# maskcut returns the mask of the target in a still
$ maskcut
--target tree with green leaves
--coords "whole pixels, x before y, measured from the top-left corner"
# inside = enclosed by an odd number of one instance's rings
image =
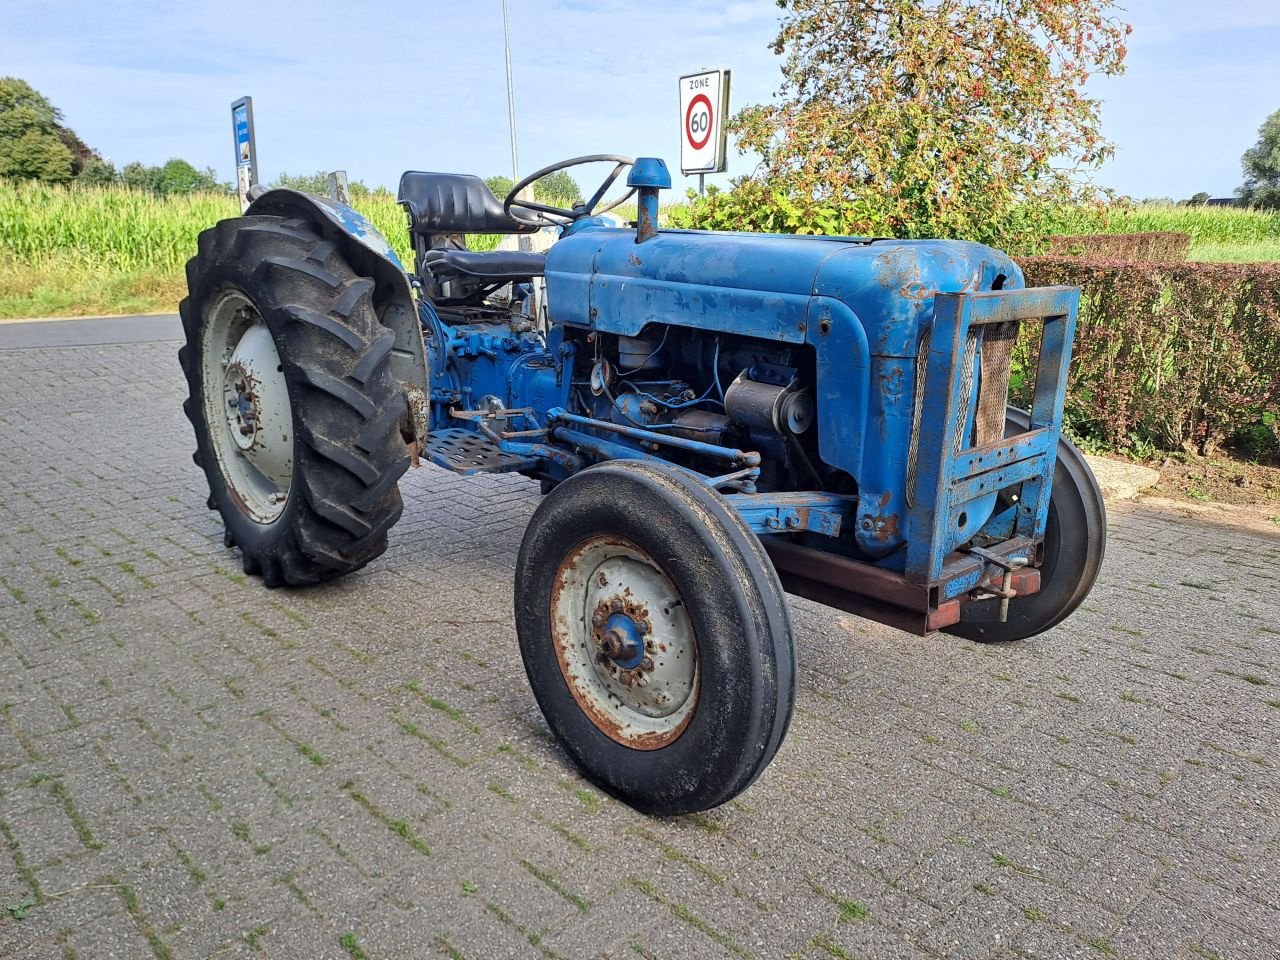
[[[146,165],[136,160],[125,165],[120,172],[120,179],[123,184],[133,189],[158,195],[163,194],[163,183],[164,175],[161,167]]]
[[[567,171],[561,170],[548,175],[533,184],[533,199],[549,204],[570,207],[583,201],[581,188]],[[484,179],[490,190],[499,200],[503,200],[515,186],[512,179],[503,175],[495,175]]]
[[[61,182],[71,179],[73,172],[73,153],[62,138],[61,114],[48,100],[25,81],[14,77],[2,77],[0,81],[0,177]]]
[[[579,186],[567,170],[560,170],[543,177],[533,185],[534,199],[550,204],[570,207],[584,200]]]
[[[1237,190],[1238,197],[1247,204],[1261,208],[1280,209],[1280,109],[1265,119],[1259,130],[1258,142],[1245,152],[1241,160],[1246,182]]]
[[[296,175],[283,172],[269,185],[273,188],[287,188],[320,196],[329,196],[328,172],[324,171],[317,171],[311,174]],[[353,199],[362,199],[369,196],[372,192],[366,184],[359,180],[348,180],[348,195]]]
[[[110,161],[94,157],[87,160],[76,178],[76,183],[80,185],[93,186],[98,186],[114,184],[120,182],[120,174]]]
[[[502,175],[496,175],[485,178],[485,183],[497,199],[503,200],[510,192],[514,185],[514,181],[510,178]]]
[[[1039,217],[1057,204],[1093,197],[1086,175],[1113,152],[1099,130],[1099,102],[1086,94],[1085,85],[1091,74],[1122,73],[1130,28],[1115,16],[1109,0],[780,0],[783,16],[773,48],[783,59],[783,84],[773,102],[745,107],[729,123],[741,151],[755,151],[762,159],[755,173],[698,205],[694,214],[697,225],[827,233],[865,233],[905,237],[944,236],[1006,243],[1036,228]]]

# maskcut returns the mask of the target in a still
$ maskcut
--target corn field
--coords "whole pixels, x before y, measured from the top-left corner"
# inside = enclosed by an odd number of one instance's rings
[[[30,182],[0,182],[0,251],[9,258],[33,264],[55,259],[68,264],[83,262],[128,270],[148,268],[180,269],[195,251],[198,234],[220,220],[240,214],[236,198],[215,194],[197,194],[161,197],[123,187],[67,187]],[[389,192],[379,191],[355,203],[405,256],[409,253],[403,212]]]
[[[1280,210],[1268,211],[1226,207],[1190,206],[1152,203],[1133,206],[1063,208],[1057,215],[1051,232],[1058,235],[1117,234],[1175,231],[1188,234],[1191,238],[1190,259],[1250,262],[1264,260],[1280,260]]]

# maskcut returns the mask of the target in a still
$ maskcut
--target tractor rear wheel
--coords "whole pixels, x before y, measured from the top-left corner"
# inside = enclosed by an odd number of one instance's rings
[[[945,631],[979,642],[1004,642],[1024,639],[1040,634],[1059,624],[1081,604],[1094,585],[1105,555],[1106,521],[1103,495],[1085,458],[1068,439],[1059,440],[1045,535],[1040,592],[1010,600],[1006,622],[999,621],[999,599],[970,602],[961,607],[961,621]],[[1029,418],[1021,410],[1009,409],[1005,435],[1011,436],[1029,429]]]
[[[793,708],[795,667],[791,628],[783,590],[759,541],[721,496],[685,471],[659,463],[616,461],[590,467],[554,488],[539,505],[524,536],[517,563],[515,591],[516,626],[523,660],[536,698],[552,730],[589,780],[642,812],[661,816],[688,813],[724,804],[749,786],[770,762],[785,735]]]
[[[406,402],[388,367],[394,334],[380,324],[371,297],[375,282],[355,273],[334,243],[324,240],[307,220],[251,215],[221,222],[199,236],[199,253],[187,263],[188,297],[179,305],[186,341],[178,355],[190,389],[184,407],[196,436],[195,462],[203,468],[210,488],[209,506],[222,514],[226,545],[240,547],[245,573],[261,575],[267,586],[313,584],[357,570],[386,549],[388,531],[403,511],[397,484],[410,459],[399,429]]]

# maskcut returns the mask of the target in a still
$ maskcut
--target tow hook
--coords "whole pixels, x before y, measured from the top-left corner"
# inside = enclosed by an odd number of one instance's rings
[[[1004,570],[1000,588],[982,586],[978,588],[982,594],[1000,598],[999,623],[1007,622],[1010,599],[1018,595],[1011,587],[1014,571],[1027,565],[1027,560],[1022,557],[1006,558],[980,547],[969,547],[967,552]]]

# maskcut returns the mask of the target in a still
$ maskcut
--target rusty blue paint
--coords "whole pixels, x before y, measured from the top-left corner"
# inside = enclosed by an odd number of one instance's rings
[[[839,536],[843,523],[851,514],[856,498],[831,494],[805,493],[733,494],[725,498],[753,531],[759,534],[792,533],[810,531],[830,537]]]
[[[554,321],[635,337],[653,323],[754,337],[774,342],[812,344],[816,354],[819,440],[821,459],[857,479],[861,496],[854,533],[859,548],[872,557],[885,557],[900,549],[906,537],[906,481],[914,405],[916,356],[922,333],[932,321],[935,293],[1022,287],[1022,272],[1008,257],[983,245],[953,241],[908,241],[789,236],[783,243],[774,235],[664,230],[637,251],[630,231],[582,228],[553,246],[547,258],[548,299]]]
[[[1034,542],[1044,538],[1079,295],[1078,288],[1059,288],[937,295],[935,305],[927,364],[920,430],[916,489],[907,522],[904,572],[910,581],[926,585],[938,581],[948,555],[990,520],[999,490],[1021,482],[1021,498],[1013,512],[1011,536]],[[977,448],[957,447],[956,439],[971,436],[961,425],[970,423],[974,389],[965,396],[963,363],[957,363],[973,330],[980,334],[989,324],[1042,318],[1044,323],[1029,432]]]

